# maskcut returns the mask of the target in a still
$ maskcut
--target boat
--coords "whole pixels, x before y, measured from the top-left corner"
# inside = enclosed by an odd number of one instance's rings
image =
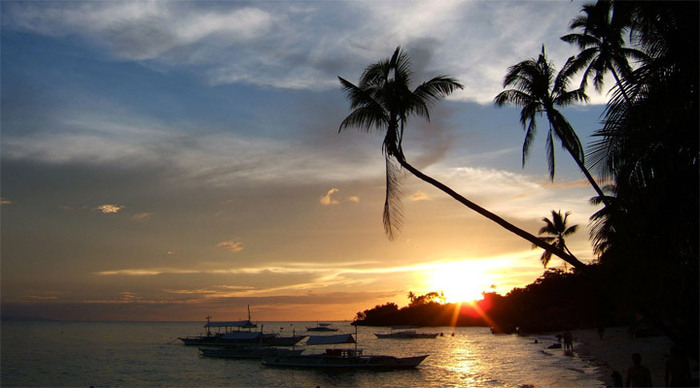
[[[291,356],[296,356],[304,352],[304,349],[290,349],[256,345],[229,345],[229,346],[214,348],[199,348],[200,354],[205,357],[218,358],[245,359],[260,359],[264,357]]]
[[[432,333],[418,332],[415,330],[404,330],[410,327],[404,326],[396,326],[392,328],[392,333],[375,333],[375,337],[382,339],[416,339],[435,338],[441,333]],[[401,330],[399,331],[393,331],[395,330]]]
[[[317,323],[317,327],[307,327],[307,331],[322,332],[335,332],[339,330],[340,329],[328,327],[332,324],[330,323]]]
[[[387,355],[364,355],[362,350],[357,348],[357,343],[351,334],[340,334],[342,335],[319,336],[310,336],[306,345],[324,345],[354,343],[355,348],[326,348],[325,353],[302,355],[284,355],[262,358],[262,364],[266,366],[275,367],[309,368],[315,369],[364,370],[386,370],[409,369],[417,367],[429,355],[423,355],[408,357],[398,357]]]
[[[259,344],[267,346],[293,346],[307,336],[303,335],[296,336],[293,331],[292,336],[284,337],[276,333],[264,333],[261,326],[261,331],[251,331],[258,326],[250,320],[250,310],[248,306],[248,319],[239,321],[211,321],[211,316],[206,317],[206,323],[204,327],[206,330],[206,335],[186,337],[178,337],[185,345],[192,346],[226,346],[238,344]],[[240,329],[248,329],[247,332]]]

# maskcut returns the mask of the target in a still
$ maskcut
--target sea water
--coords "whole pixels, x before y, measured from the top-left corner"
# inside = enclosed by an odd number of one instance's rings
[[[467,387],[577,386],[586,387],[604,386],[599,370],[591,363],[575,354],[571,356],[564,355],[561,349],[547,349],[557,339],[547,336],[492,335],[488,328],[422,328],[427,332],[442,332],[442,336],[432,339],[378,339],[373,333],[389,333],[390,328],[358,327],[359,348],[366,354],[384,354],[398,356],[429,354],[428,358],[415,370],[375,372],[369,371],[348,371],[336,372],[266,367],[258,360],[213,359],[201,357],[197,347],[184,346],[178,337],[203,334],[202,322],[3,322],[1,328],[1,386],[6,387],[100,386],[239,387]],[[306,326],[316,326],[315,322],[264,322],[264,332],[276,331],[287,337],[292,334],[325,334],[306,332]],[[340,330],[336,333],[355,333],[355,327],[346,322],[336,322],[332,325]],[[324,347],[305,346],[303,339],[296,348],[306,348],[305,353],[323,352]]]

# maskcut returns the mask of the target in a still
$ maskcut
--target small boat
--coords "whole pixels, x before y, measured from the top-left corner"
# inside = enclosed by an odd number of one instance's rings
[[[392,327],[392,333],[375,333],[376,338],[387,339],[385,338],[395,339],[418,339],[431,338],[435,338],[441,333],[430,333],[418,332],[415,330],[402,330],[399,329],[404,329],[409,328],[406,326],[399,326],[395,327]],[[393,330],[400,330],[399,332]]]
[[[245,359],[260,359],[264,357],[291,356],[299,356],[305,349],[290,349],[262,346],[233,345],[220,348],[199,348],[200,354],[205,357],[218,358]]]
[[[354,349],[346,349],[334,348],[326,349],[325,353],[304,355],[298,355],[267,357],[262,358],[262,365],[273,367],[283,367],[350,370],[360,369],[365,370],[386,370],[409,369],[417,367],[429,355],[423,355],[408,357],[398,357],[386,355],[364,355],[362,350],[357,348],[357,343],[351,334],[344,334],[340,335],[320,336],[310,336],[306,345],[322,345],[355,343]]]
[[[330,323],[318,323],[316,327],[307,327],[307,331],[322,332],[335,332],[339,330],[340,329],[328,327],[332,324]]]

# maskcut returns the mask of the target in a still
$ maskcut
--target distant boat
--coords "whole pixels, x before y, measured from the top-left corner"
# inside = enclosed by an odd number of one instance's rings
[[[397,326],[392,328],[392,333],[375,333],[375,337],[382,339],[418,339],[435,338],[441,333],[432,333],[418,332],[415,330],[403,330],[411,327],[409,326]],[[393,331],[395,330],[399,330],[401,331]]]
[[[339,330],[340,329],[328,327],[332,324],[330,323],[317,323],[317,327],[307,327],[307,331],[322,332],[335,332]]]
[[[200,354],[205,357],[218,358],[245,359],[260,359],[264,357],[291,356],[300,355],[305,349],[288,349],[264,346],[236,345],[219,348],[199,348]]]
[[[363,351],[357,348],[357,344],[351,333],[342,335],[320,336],[311,336],[307,341],[307,345],[317,345],[355,343],[355,349],[340,349],[336,348],[326,349],[325,353],[317,354],[268,357],[263,357],[262,364],[266,366],[323,369],[342,369],[385,370],[408,369],[417,367],[428,355],[424,355],[409,357],[399,357],[384,355],[363,355]]]

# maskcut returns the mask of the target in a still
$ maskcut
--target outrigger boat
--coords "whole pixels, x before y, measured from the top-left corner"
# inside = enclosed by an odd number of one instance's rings
[[[317,323],[317,327],[307,327],[307,331],[324,332],[335,332],[339,330],[340,329],[328,327],[332,324],[330,323]]]
[[[268,346],[292,346],[296,344],[306,337],[305,335],[298,336],[293,332],[291,337],[283,337],[275,333],[263,333],[262,326],[260,331],[251,331],[258,326],[250,320],[250,309],[248,306],[248,320],[234,321],[225,321],[215,322],[210,320],[211,316],[206,317],[207,322],[204,326],[207,334],[199,336],[183,337],[178,337],[185,345],[194,346],[227,346],[239,344],[258,344]],[[240,329],[248,329],[246,332]],[[212,331],[216,328],[216,332]]]
[[[390,333],[374,333],[377,338],[385,339],[387,338],[396,339],[416,339],[435,338],[441,333],[430,333],[418,332],[415,330],[405,330],[413,327],[411,326],[396,326],[391,328],[392,332]],[[395,330],[401,330],[399,331],[393,331]]]
[[[262,357],[262,364],[271,367],[285,367],[346,370],[350,369],[379,370],[411,369],[417,367],[429,355],[422,355],[410,357],[399,357],[384,355],[364,355],[362,350],[357,348],[357,342],[351,334],[320,336],[310,336],[306,345],[323,345],[355,343],[354,349],[344,349],[334,348],[326,349],[325,353],[304,355],[283,355],[272,357]]]

